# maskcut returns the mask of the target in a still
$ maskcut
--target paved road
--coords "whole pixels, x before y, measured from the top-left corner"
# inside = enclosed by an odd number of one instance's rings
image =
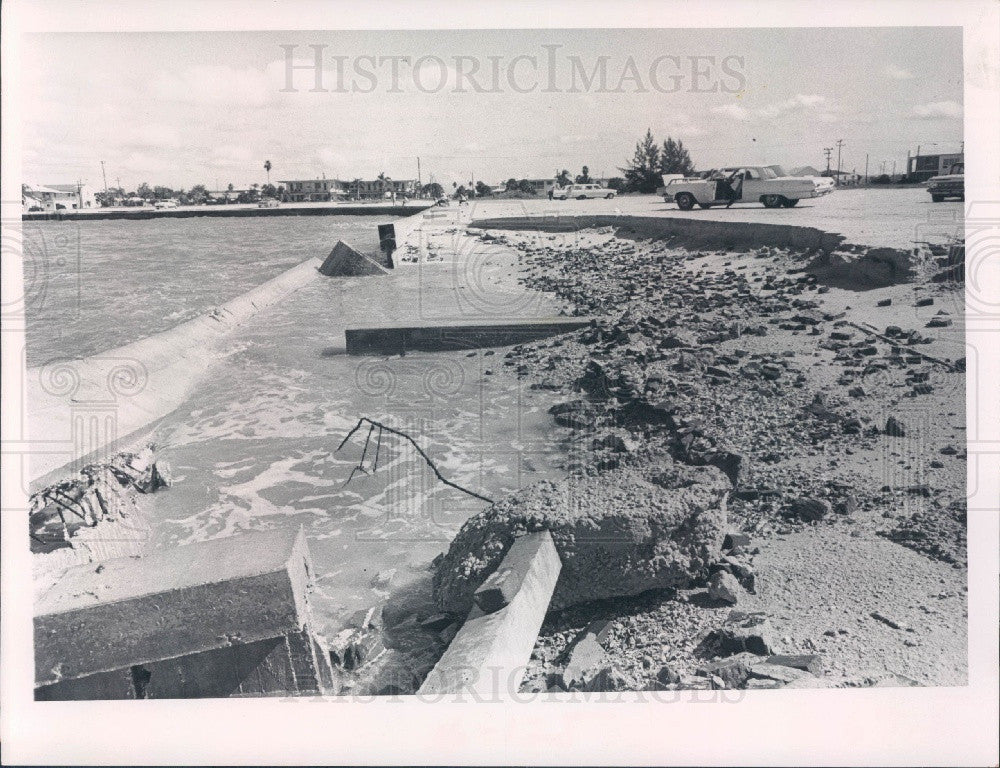
[[[760,204],[737,205],[729,209],[717,208],[685,212],[655,196],[623,196],[608,200],[563,201],[535,200],[477,200],[462,208],[462,218],[466,220],[499,216],[591,213],[714,219],[727,221],[758,222],[804,226],[841,234],[852,244],[910,249],[916,241],[943,242],[950,236],[963,233],[963,202],[932,203],[927,192],[923,188],[885,189],[840,189],[827,197],[802,202],[793,209],[766,209]]]

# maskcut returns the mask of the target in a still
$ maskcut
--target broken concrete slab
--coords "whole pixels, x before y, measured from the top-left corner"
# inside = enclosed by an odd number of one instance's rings
[[[302,631],[307,624],[311,566],[303,532],[285,530],[254,533],[152,552],[142,557],[126,557],[72,568],[36,603],[35,630],[36,685],[42,685],[274,638]]]
[[[385,267],[361,253],[343,241],[338,241],[319,268],[319,272],[325,276],[362,276],[383,275],[388,273]]]
[[[336,692],[336,685],[324,650],[306,628],[284,636],[198,653],[62,681],[35,688],[35,699],[39,701],[205,698],[267,696],[316,695]]]
[[[396,354],[408,351],[449,351],[513,345],[558,335],[590,325],[591,317],[568,317],[527,318],[471,322],[465,320],[421,326],[393,325],[371,328],[350,328],[345,331],[347,353],[352,355],[375,354]]]
[[[521,588],[502,609],[486,614],[477,606],[473,606],[465,622],[419,689],[420,694],[441,694],[468,691],[494,698],[509,697],[518,691],[561,570],[561,562],[549,532],[543,531],[521,537],[511,545],[515,557],[520,557],[524,550],[534,552],[530,567],[521,581]],[[505,567],[506,559],[498,567]]]
[[[726,526],[726,497],[731,486],[721,471],[713,467],[686,467],[665,459],[646,472],[630,468],[611,471],[589,478],[572,477],[558,483],[543,481],[520,490],[466,521],[434,575],[434,596],[441,610],[463,613],[472,605],[474,592],[495,569],[516,535],[526,531],[549,530],[563,561],[563,570],[551,604],[554,609],[599,599],[634,595],[652,589],[683,588],[703,578],[703,574],[718,557]]]

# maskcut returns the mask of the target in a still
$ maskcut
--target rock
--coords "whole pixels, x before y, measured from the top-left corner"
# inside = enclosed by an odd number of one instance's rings
[[[770,664],[766,662],[752,665],[749,672],[750,677],[774,680],[784,684],[790,683],[803,677],[811,676],[809,672],[796,668],[780,665]]]
[[[740,602],[745,593],[735,576],[725,571],[718,571],[711,576],[708,585],[708,597],[714,600],[722,601],[731,605],[735,605]]]
[[[722,547],[723,549],[734,553],[738,553],[750,545],[751,540],[748,534],[740,532],[730,532],[725,535]]]
[[[381,633],[377,631],[348,628],[340,632],[333,640],[330,645],[330,655],[331,661],[334,665],[349,671],[354,670],[377,657],[385,650],[381,638]]]
[[[585,392],[593,396],[607,398],[610,393],[610,383],[604,366],[596,360],[590,359],[583,373],[576,381],[576,385]]]
[[[889,416],[884,427],[884,433],[889,436],[898,437],[904,437],[906,433],[904,425],[897,420],[894,416]]]
[[[694,335],[684,330],[677,329],[664,335],[660,338],[659,345],[661,349],[687,348],[696,346],[697,342]]]
[[[456,536],[434,576],[434,596],[441,610],[462,614],[471,608],[473,593],[497,567],[517,533],[549,530],[563,565],[549,608],[553,610],[582,602],[637,594],[651,589],[682,588],[697,583],[719,557],[726,524],[726,499],[730,483],[715,467],[686,467],[664,457],[642,468],[617,469],[586,478],[571,477],[558,483],[544,481],[525,487],[469,519]]]
[[[827,516],[832,510],[832,505],[826,499],[798,498],[790,502],[787,510],[788,516],[809,522],[817,521]]]
[[[742,686],[748,677],[751,665],[755,662],[759,662],[760,657],[747,652],[743,652],[733,656],[714,662],[702,668],[700,674],[710,677],[714,675],[720,678],[725,684],[727,688],[732,689]]]
[[[918,687],[922,684],[911,678],[895,673],[888,673],[875,681],[871,687]]]
[[[656,675],[656,678],[658,682],[664,685],[674,685],[680,682],[680,677],[677,672],[667,665],[661,666]]]
[[[708,639],[717,644],[721,654],[730,655],[746,651],[758,655],[767,656],[772,654],[775,643],[772,627],[769,620],[761,614],[748,614],[741,611],[732,611],[722,628],[711,633]]]
[[[769,656],[766,660],[767,664],[796,668],[810,673],[814,675],[819,675],[823,673],[821,658],[816,655],[794,655],[780,654]]]
[[[567,662],[561,676],[561,684],[566,690],[581,689],[588,689],[593,680],[605,669],[606,652],[597,640],[595,634],[586,633],[569,649]]]
[[[924,297],[916,301],[914,305],[916,307],[922,307],[934,305],[934,301],[933,297]]]
[[[903,630],[907,629],[906,625],[900,622],[877,611],[870,613],[871,617],[879,621],[896,630]]]
[[[742,587],[748,592],[755,593],[755,573],[749,565],[734,557],[730,556],[725,556],[714,567],[730,573],[734,576]]]

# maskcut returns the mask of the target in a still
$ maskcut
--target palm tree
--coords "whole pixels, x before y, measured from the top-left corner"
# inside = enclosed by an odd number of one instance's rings
[[[265,160],[264,167],[267,174],[267,182],[269,185],[269,173],[272,167],[271,160]]]

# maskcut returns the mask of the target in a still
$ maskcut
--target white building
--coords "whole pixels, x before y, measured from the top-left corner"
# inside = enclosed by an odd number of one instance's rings
[[[59,210],[71,210],[97,207],[93,189],[87,184],[22,185],[22,204],[25,211],[29,211],[33,208],[48,212],[53,212]]]

